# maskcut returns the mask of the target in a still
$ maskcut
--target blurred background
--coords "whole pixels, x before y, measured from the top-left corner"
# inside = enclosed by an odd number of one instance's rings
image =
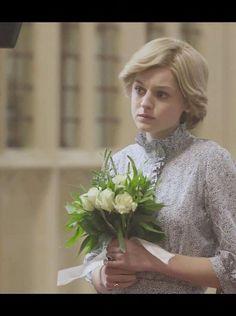
[[[114,152],[129,144],[134,142],[136,131],[130,115],[129,101],[124,95],[118,76],[120,70],[134,51],[151,39],[166,36],[173,36],[187,41],[203,54],[209,63],[210,74],[208,91],[209,101],[207,118],[192,132],[197,136],[213,139],[231,152],[232,156],[236,158],[235,136],[236,132],[236,23],[23,23],[15,48],[0,49],[0,250],[0,293],[94,293],[93,287],[83,279],[61,287],[56,286],[58,270],[78,265],[82,262],[83,257],[75,258],[80,246],[66,249],[64,244],[71,234],[65,231],[64,227],[67,217],[64,206],[70,199],[70,193],[79,189],[79,184],[89,188],[93,170],[100,168],[104,148],[111,148]]]

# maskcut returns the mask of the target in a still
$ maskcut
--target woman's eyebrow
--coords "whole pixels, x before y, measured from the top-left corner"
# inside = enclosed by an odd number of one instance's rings
[[[152,87],[155,89],[160,89],[164,88],[165,90],[165,88],[170,89],[174,90],[173,89],[171,86],[163,85],[160,85]],[[144,86],[144,83],[142,81],[135,79],[134,82],[136,82]]]

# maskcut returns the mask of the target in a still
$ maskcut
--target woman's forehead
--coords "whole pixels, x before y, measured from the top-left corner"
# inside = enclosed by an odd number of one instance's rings
[[[142,84],[146,84],[154,86],[158,86],[175,87],[176,89],[177,84],[175,79],[170,69],[167,68],[153,67],[152,68],[145,70],[141,72],[136,74],[134,81],[138,82]]]

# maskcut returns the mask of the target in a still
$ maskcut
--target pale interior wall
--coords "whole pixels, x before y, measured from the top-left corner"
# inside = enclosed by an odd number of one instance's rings
[[[59,109],[59,56],[58,52],[59,44],[58,23],[35,23],[35,65],[34,69],[35,101],[34,105],[36,117],[34,136],[35,145],[33,149],[19,152],[4,150],[2,137],[0,143],[0,251],[1,262],[0,267],[0,293],[94,293],[92,286],[82,279],[58,289],[56,282],[57,270],[78,264],[83,260],[75,257],[76,249],[64,249],[64,243],[67,237],[63,226],[66,220],[64,205],[69,198],[69,193],[74,189],[70,186],[81,182],[86,188],[91,178],[91,171],[100,166],[99,153],[93,151],[95,141],[92,121],[88,118],[94,116],[93,105],[95,101],[92,91],[95,84],[94,77],[94,23],[83,23],[82,41],[83,45],[82,53],[84,62],[82,65],[83,79],[81,83],[81,99],[83,104],[82,139],[83,150],[58,150],[57,144]],[[236,110],[235,104],[236,64],[235,58],[236,44],[234,40],[236,33],[236,23],[201,23],[201,39],[199,49],[208,61],[210,70],[208,115],[204,121],[194,132],[199,136],[213,139],[229,150],[236,159],[235,135],[236,131]],[[121,23],[120,47],[121,67],[127,59],[145,40],[144,24],[140,23]],[[132,122],[130,114],[129,101],[123,94],[122,88],[120,85],[119,104],[120,108],[121,126],[117,150],[128,144],[133,143],[136,130]],[[0,75],[0,90],[1,135],[4,135],[5,91],[4,71]],[[166,23],[168,36],[179,36],[179,23]],[[0,50],[0,64],[4,66],[4,52]]]
[[[208,102],[207,115],[202,123],[196,128],[195,133],[199,136],[205,138],[209,138],[214,140],[224,147],[229,150],[233,157],[236,158],[235,133],[235,128],[236,112],[234,102],[235,104],[235,91],[236,73],[235,54],[236,46],[233,40],[236,32],[236,23],[201,23],[202,36],[199,49],[206,59],[209,66]]]

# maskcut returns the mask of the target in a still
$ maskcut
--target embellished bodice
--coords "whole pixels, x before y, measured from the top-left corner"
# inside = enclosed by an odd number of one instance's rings
[[[136,139],[136,143],[143,147],[148,157],[149,163],[143,166],[143,169],[146,169],[146,165],[150,169],[145,171],[150,177],[153,184],[157,181],[160,175],[165,164],[173,158],[185,150],[194,141],[194,137],[187,129],[185,124],[181,124],[175,131],[173,134],[166,138],[162,139],[153,139],[150,141],[148,141],[145,133],[141,131],[137,133]]]
[[[157,157],[158,156],[165,156],[170,157],[182,151],[187,147],[189,146],[190,142],[193,138],[193,136],[187,129],[185,124],[181,124],[175,131],[175,132],[166,138],[154,139],[150,141],[148,141],[145,133],[141,131],[139,131],[136,137],[136,143],[137,143],[142,146],[149,155]]]

